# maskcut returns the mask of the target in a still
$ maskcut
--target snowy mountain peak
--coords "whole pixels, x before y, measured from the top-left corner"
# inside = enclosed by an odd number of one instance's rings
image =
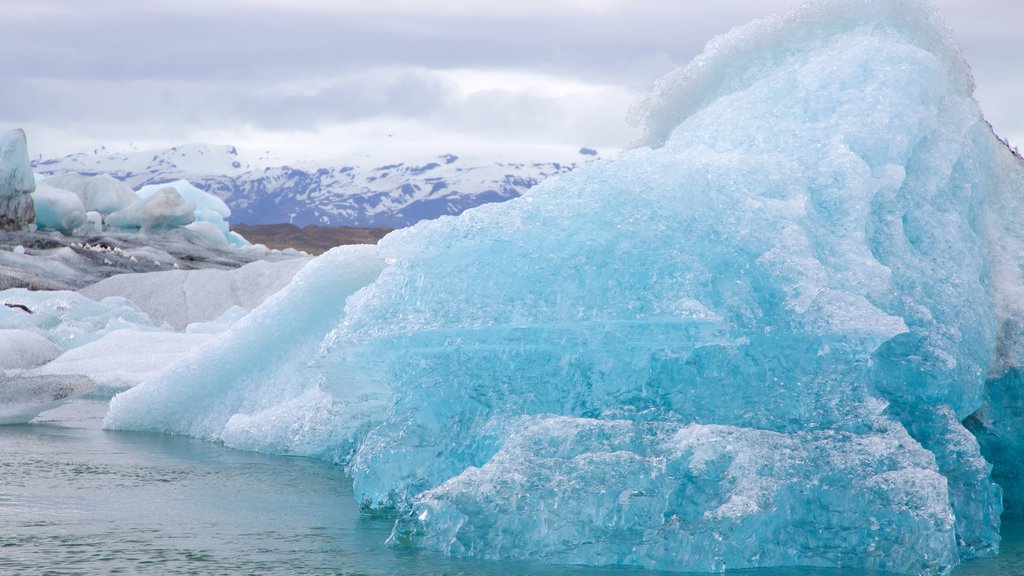
[[[58,174],[72,172],[87,174],[107,173],[134,187],[183,179],[221,198],[231,207],[231,222],[251,224],[290,223],[301,226],[312,224],[400,228],[421,220],[455,214],[484,203],[502,201],[517,197],[544,179],[573,169],[577,164],[551,161],[507,162],[468,157],[451,153],[379,163],[364,157],[355,156],[324,162],[259,168],[243,160],[234,146],[187,144],[163,150],[117,154],[78,154],[33,162],[33,169],[40,174]],[[580,156],[581,161],[590,161],[598,156],[588,150]]]
[[[59,158],[33,161],[33,166],[36,172],[47,174],[74,172],[91,175],[105,173],[127,182],[134,187],[141,184],[140,177],[147,182],[158,175],[168,175],[163,181],[176,180],[180,174],[212,174],[233,176],[252,169],[252,165],[240,158],[236,146],[195,143],[176,146],[161,150],[148,150],[119,153],[110,153],[102,147],[90,153],[77,153]]]

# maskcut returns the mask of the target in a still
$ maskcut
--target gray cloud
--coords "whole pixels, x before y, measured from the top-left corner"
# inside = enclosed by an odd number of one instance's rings
[[[714,3],[668,2],[661,0],[522,0],[514,3],[441,0],[430,3],[390,0],[373,2],[192,0],[137,2],[106,0],[8,0],[0,5],[0,20],[5,21],[5,44],[17,48],[0,52],[0,120],[5,124],[59,125],[65,132],[92,130],[95,137],[132,139],[164,130],[169,141],[214,126],[224,133],[245,127],[295,133],[325,125],[406,118],[471,136],[519,138],[533,130],[539,138],[603,145],[622,135],[619,119],[626,114],[622,94],[644,92],[661,75],[693,58],[711,37],[756,17],[788,8],[795,0],[724,0]],[[1024,120],[1015,102],[1024,101],[1024,61],[1013,53],[1024,14],[1024,4],[1013,0],[936,0],[962,44],[977,77],[983,108],[997,130],[1015,140],[1024,139]],[[619,88],[603,109],[597,100],[499,87],[463,95],[442,73],[457,68],[540,74],[590,85],[597,96],[605,85]],[[60,145],[41,141],[41,148],[57,150]]]

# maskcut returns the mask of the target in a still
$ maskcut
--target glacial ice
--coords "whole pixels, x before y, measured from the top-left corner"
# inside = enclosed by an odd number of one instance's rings
[[[0,373],[47,385],[51,380],[39,378],[84,377],[93,383],[96,395],[108,397],[134,386],[187,356],[217,334],[226,330],[290,280],[310,259],[306,257],[275,262],[259,260],[233,270],[183,270],[117,275],[75,292],[14,289],[0,291]],[[19,417],[31,419],[39,412],[19,412]]]
[[[188,203],[195,204],[194,217],[194,224],[200,225],[197,232],[207,237],[212,237],[211,231],[204,229],[211,225],[218,229],[228,244],[233,245],[244,245],[248,243],[237,233],[230,232],[227,220],[231,213],[229,208],[221,199],[214,195],[201,190],[185,180],[176,180],[168,183],[144,186],[138,190],[139,196],[145,199],[157,193],[165,188],[172,188]],[[196,229],[195,225],[189,224],[190,228]]]
[[[165,230],[184,226],[193,222],[196,205],[185,201],[173,188],[167,187],[159,190],[149,196],[142,198],[126,207],[110,213],[106,219],[106,224],[112,228],[126,230],[137,230],[143,233],[147,232]]]
[[[70,235],[83,228],[87,221],[86,211],[80,196],[71,191],[42,184],[37,186],[32,195],[35,206],[36,218],[35,222],[39,229],[56,230],[66,235]]]
[[[74,397],[80,396],[92,390],[94,385],[87,377],[79,375],[65,375],[31,376],[13,375],[0,371],[0,425],[27,423],[41,413],[57,407]]]
[[[105,174],[90,176],[70,173],[51,177],[41,181],[46,185],[75,192],[81,198],[86,211],[95,211],[104,214],[109,214],[126,208],[140,199],[138,195],[125,184]]]
[[[361,383],[357,378],[348,378],[342,393],[331,393],[335,378],[310,378],[310,369],[329,369],[322,350],[324,335],[332,331],[345,315],[344,299],[375,279],[383,264],[372,245],[357,245],[332,249],[300,269],[286,288],[276,293],[184,361],[169,367],[166,371],[113,398],[110,427],[147,429],[221,440],[237,448],[346,460],[368,428],[382,420],[391,393],[374,382]],[[156,414],[152,401],[164,407]]]
[[[36,201],[41,207],[36,217],[38,228],[59,231],[67,235],[96,234],[106,229],[147,233],[164,231],[180,227],[188,228],[192,239],[201,244],[216,247],[249,245],[247,241],[237,233],[230,231],[227,220],[231,211],[221,199],[197,188],[183,179],[162,184],[144,186],[136,192],[123,183],[105,174],[90,176],[72,173],[53,176],[32,175],[39,186]]]
[[[21,230],[31,225],[35,218],[33,201],[31,195],[35,188],[35,182],[28,156],[26,135],[22,129],[14,129],[0,134],[0,230]]]
[[[43,336],[36,333],[21,329],[14,329],[0,328],[0,371],[32,368],[49,362],[59,356],[63,351]]]
[[[151,331],[123,328],[107,332],[97,339],[69,350],[44,364],[26,372],[29,376],[42,376],[74,374],[89,378],[95,385],[97,395],[108,397],[130,388],[155,375],[169,365],[179,361],[210,340],[211,333],[186,333],[171,331]]]
[[[62,350],[70,350],[96,340],[113,331],[128,328],[141,331],[155,331],[164,329],[161,322],[153,320],[124,297],[113,296],[95,300],[73,291],[37,291],[18,288],[0,292],[0,329],[14,329],[27,331],[47,339]],[[16,307],[7,307],[9,303]]]
[[[1024,163],[996,139],[974,100],[971,75],[941,17],[922,0],[818,0],[782,16],[755,22],[714,40],[692,64],[664,78],[640,110],[646,129],[643,141],[614,160],[596,162],[534,188],[526,196],[393,232],[374,247],[338,248],[311,262],[285,288],[191,357],[112,400],[107,427],[188,434],[247,449],[325,457],[346,464],[365,510],[398,517],[390,542],[461,556],[707,571],[785,565],[848,566],[912,574],[948,574],[962,559],[997,553],[1004,487],[1008,510],[1023,506],[1021,359],[1024,355],[1024,237],[1017,218],[1024,204]]]
[[[112,276],[82,289],[79,293],[100,302],[108,297],[120,296],[128,299],[153,320],[167,323],[176,330],[182,330],[192,323],[214,321],[235,305],[251,310],[273,293],[284,287],[296,272],[308,262],[309,258],[296,258],[279,262],[257,261],[233,270],[181,270]]]

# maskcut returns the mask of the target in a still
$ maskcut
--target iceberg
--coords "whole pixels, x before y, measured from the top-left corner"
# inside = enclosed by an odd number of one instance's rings
[[[106,174],[89,176],[71,173],[46,178],[40,182],[50,187],[67,190],[73,192],[81,198],[85,210],[98,212],[106,214],[122,210],[139,201],[139,196],[124,183]]]
[[[31,194],[35,189],[35,183],[28,157],[27,142],[24,131],[19,128],[0,134],[0,230],[20,230],[29,227],[36,218]]]
[[[107,425],[112,428],[131,428],[185,434],[223,442],[232,447],[276,453],[312,456],[347,462],[359,438],[364,437],[369,427],[382,421],[391,396],[390,390],[368,381],[361,387],[355,378],[348,378],[345,387],[333,395],[336,375],[310,378],[310,371],[324,368],[323,339],[344,317],[344,300],[377,277],[383,264],[372,245],[355,245],[331,250],[298,269],[289,285],[274,294],[186,359],[114,398],[117,416],[108,415]],[[156,403],[166,408],[158,413],[153,409]],[[281,267],[263,269],[282,274]],[[209,364],[211,358],[217,358],[217,364]]]
[[[962,559],[997,554],[1001,511],[1023,506],[1021,360],[1024,356],[1024,237],[1016,217],[1024,207],[1024,164],[992,132],[973,97],[973,80],[946,25],[925,1],[818,0],[786,14],[751,23],[713,40],[694,62],[664,78],[637,110],[646,130],[640,142],[613,160],[600,160],[536,187],[523,197],[393,232],[374,247],[338,248],[312,261],[280,292],[180,364],[113,398],[106,427],[187,434],[245,449],[329,458],[347,467],[364,511],[396,517],[390,542],[457,556],[701,571],[780,566],[844,566],[918,575],[948,574]]]
[[[36,218],[35,222],[38,228],[44,230],[56,230],[66,235],[71,235],[77,230],[82,230],[87,221],[87,214],[80,196],[72,191],[54,187],[44,184],[38,185],[32,195],[35,206]]]
[[[192,323],[214,321],[235,305],[250,311],[270,295],[282,289],[298,271],[308,262],[309,258],[294,258],[277,262],[258,260],[232,270],[207,269],[170,271],[116,275],[81,289],[78,293],[100,302],[112,297],[123,297],[129,300],[151,319],[168,324],[176,330],[182,330]]]
[[[25,375],[37,377],[64,375],[78,375],[88,378],[94,385],[91,395],[108,398],[139,383],[152,376],[207,342],[211,335],[199,333],[182,333],[170,331],[147,331],[124,328],[108,332],[96,340],[71,349],[42,365],[27,371]]]
[[[99,295],[96,300],[73,291],[65,290],[43,291],[15,288],[0,291],[0,301],[6,305],[0,308],[0,329],[24,331],[48,340],[63,351],[79,347],[99,339],[110,332],[123,329],[142,331],[162,331],[166,325],[150,318],[127,298],[115,295]]]
[[[0,328],[0,370],[16,370],[32,368],[47,363],[59,356],[63,351],[47,339],[39,334],[25,330],[17,329]]]
[[[177,180],[164,184],[148,185],[140,188],[138,194],[144,199],[163,193],[167,188],[171,188],[187,203],[195,206],[194,211],[194,222],[185,227],[196,229],[197,233],[218,243],[223,242],[230,245],[248,245],[247,241],[238,234],[230,231],[227,219],[231,213],[230,209],[223,200],[214,195],[199,189],[185,180]]]
[[[84,394],[94,389],[94,385],[86,376],[76,375],[26,376],[17,375],[13,376],[0,372],[0,425],[19,424],[27,423],[44,411],[56,408],[73,398]]]
[[[229,230],[227,219],[232,212],[221,199],[197,188],[183,179],[162,184],[144,186],[137,192],[107,174],[91,176],[73,173],[52,176],[34,175],[29,181],[39,185],[32,199],[40,206],[36,211],[35,222],[40,229],[56,230],[66,235],[83,235],[98,234],[104,231],[158,233],[181,227],[189,231],[186,237],[196,244],[216,248],[250,245],[242,236]],[[8,174],[7,179],[25,178],[24,174],[32,174],[29,170],[8,162],[0,165],[0,174]],[[19,131],[10,131],[9,138],[21,134],[20,148],[11,148],[25,153],[24,135]]]

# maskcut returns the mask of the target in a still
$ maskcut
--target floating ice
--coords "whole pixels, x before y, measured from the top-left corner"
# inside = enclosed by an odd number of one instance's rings
[[[209,222],[192,222],[184,227],[192,233],[198,244],[216,248],[227,248],[229,245],[229,239],[221,229],[216,225]]]
[[[74,192],[80,196],[86,211],[95,211],[104,214],[109,214],[126,208],[139,200],[139,196],[125,184],[105,174],[88,176],[70,173],[47,178],[42,181],[45,185]]]
[[[981,438],[1013,510],[1022,504],[1020,359],[1024,356],[1024,236],[1015,217],[1024,209],[1024,164],[994,137],[973,99],[970,72],[937,14],[922,1],[823,0],[718,37],[694,63],[664,79],[646,104],[646,140],[614,161],[599,161],[542,184],[523,197],[397,231],[374,247],[342,248],[311,262],[288,287],[195,357],[113,399],[107,426],[191,434],[244,448],[332,457],[346,463],[365,509],[399,516],[390,541],[461,556],[701,570],[790,565],[849,566],[913,574],[945,574],[964,558],[997,552],[1001,493],[964,418]]]
[[[81,197],[77,194],[71,191],[43,184],[38,186],[33,194],[36,216],[36,224],[39,229],[45,229],[56,230],[66,235],[70,235],[87,223],[86,212]],[[92,224],[90,223],[89,231],[93,230]]]
[[[131,230],[137,230],[141,232],[159,231],[187,225],[194,221],[195,203],[186,202],[172,187],[162,188],[151,194],[122,209],[109,214],[106,220],[107,225],[112,228]]]
[[[242,318],[272,293],[280,289],[310,259],[296,258],[279,262],[257,261],[234,270],[177,270],[114,276],[77,292],[15,289],[0,291],[0,356],[0,374],[50,383],[53,378],[84,377],[95,386],[97,394],[109,396],[132,387],[185,357]],[[26,421],[40,412],[33,408],[11,408],[14,421]]]
[[[35,190],[35,181],[28,158],[27,142],[25,134],[20,128],[0,134],[0,230],[22,229],[32,224],[35,218],[33,201],[30,195]]]
[[[0,291],[0,317],[0,329],[20,329],[44,337],[64,351],[95,341],[110,331],[129,328],[134,330],[151,331],[164,329],[162,323],[154,321],[124,297],[108,297],[97,301],[72,291],[35,291],[18,288]]]
[[[85,394],[93,389],[93,384],[86,376],[76,375],[25,376],[17,375],[11,376],[0,371],[0,425],[26,423],[42,412],[59,406],[72,398]]]
[[[310,378],[309,371],[315,365],[327,370],[321,339],[345,317],[344,300],[376,277],[382,265],[373,246],[360,245],[333,249],[301,268],[286,289],[276,293],[185,362],[170,366],[167,371],[114,398],[110,426],[184,433],[220,441],[241,448],[346,460],[368,428],[382,420],[391,392],[385,387],[345,375],[344,386],[326,378]],[[158,416],[153,410],[153,401],[165,408]]]
[[[32,368],[47,363],[60,355],[63,351],[47,339],[39,334],[20,329],[0,329],[0,371],[7,370]]]
[[[88,211],[85,215],[85,221],[81,227],[81,228],[75,231],[76,232],[82,235],[91,235],[101,233],[103,229],[102,216],[99,212],[93,211]]]
[[[185,201],[195,205],[194,219],[197,224],[213,225],[219,230],[223,240],[232,245],[246,245],[246,241],[236,233],[230,233],[227,219],[231,213],[229,208],[221,199],[198,188],[184,180],[177,180],[170,183],[144,186],[137,191],[141,197],[146,198],[157,193],[161,190],[168,187],[173,188]],[[201,226],[198,231],[206,237],[212,237],[211,233],[206,226]]]
[[[42,366],[28,372],[31,376],[75,374],[87,377],[95,384],[97,394],[109,397],[116,393],[127,389],[158,373],[172,363],[179,361],[211,338],[211,334],[195,333],[188,334],[170,331],[143,331],[132,329],[119,329],[105,333],[102,337],[68,351]]]
[[[181,330],[191,323],[214,321],[233,306],[240,306],[250,311],[270,295],[284,287],[296,272],[308,262],[308,258],[295,258],[278,262],[256,261],[234,270],[183,270],[137,274],[123,274],[108,278],[79,291],[83,295],[99,301],[112,296],[121,296],[131,301],[151,318],[170,324],[175,330]]]
[[[159,231],[180,227],[188,227],[198,242],[216,247],[249,245],[247,241],[236,233],[231,232],[226,219],[230,216],[230,210],[222,200],[197,188],[184,180],[142,187],[138,192],[133,191],[125,184],[105,174],[94,176],[69,173],[50,177],[32,175],[40,183],[42,211],[38,218],[39,228],[58,230],[66,234],[94,234],[104,230],[104,223],[108,229],[147,232]],[[78,203],[68,195],[77,195]]]

